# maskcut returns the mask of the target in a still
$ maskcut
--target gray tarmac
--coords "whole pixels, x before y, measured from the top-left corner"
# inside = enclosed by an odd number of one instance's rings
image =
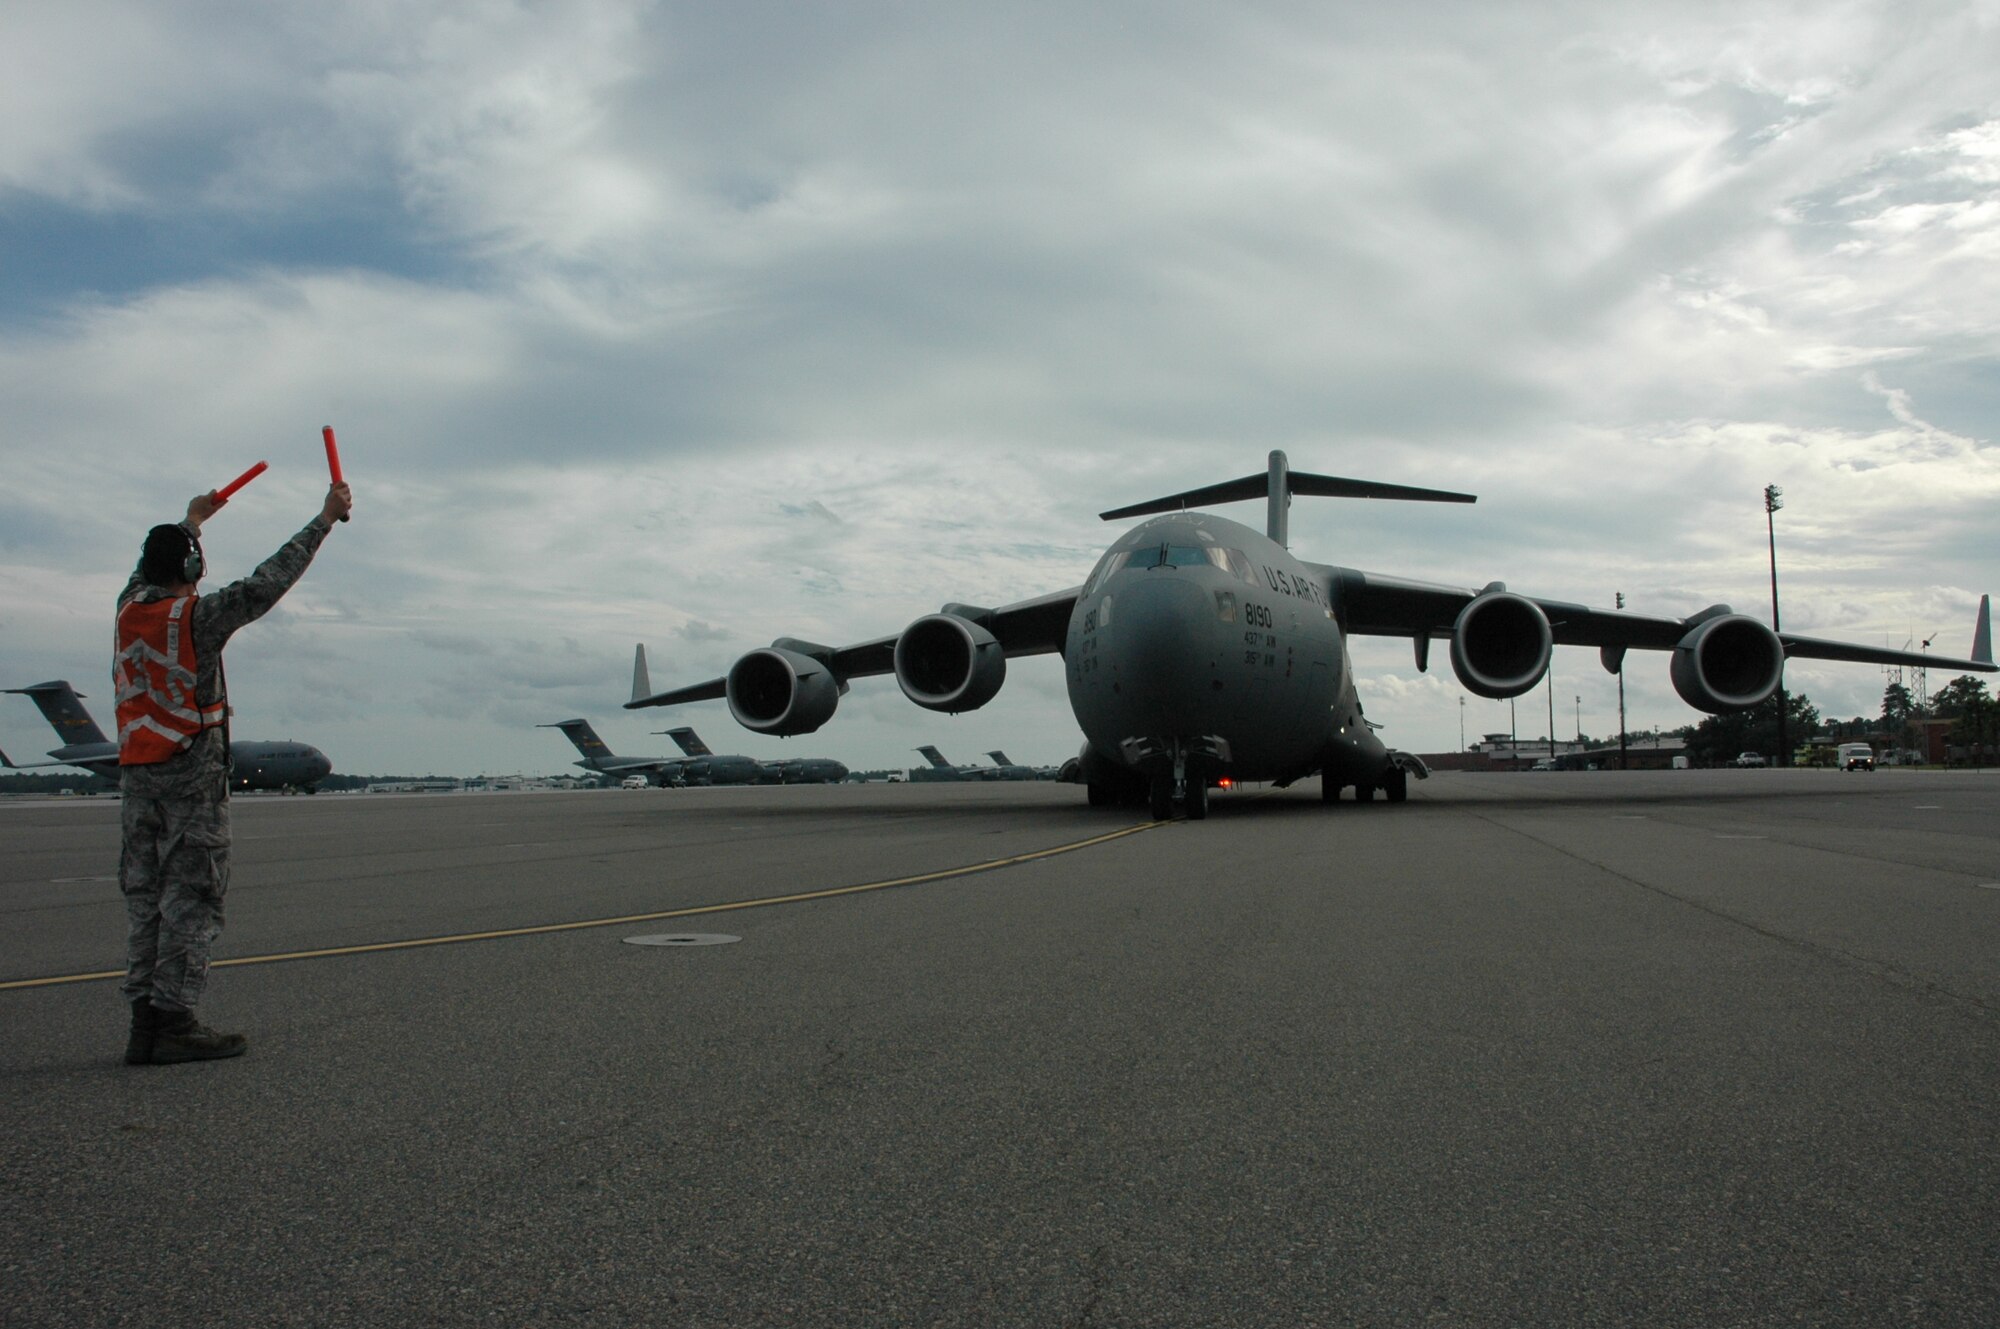
[[[1315,785],[1218,795],[1208,822],[1144,825],[1054,784],[239,798],[229,919],[203,1018],[252,1040],[244,1059],[171,1068],[122,1066],[124,1006],[109,979],[0,988],[0,1322],[9,1325],[1996,1325],[2000,1305],[2000,774],[1755,772],[1436,775],[1401,805],[1320,805]],[[114,800],[0,801],[0,982],[72,978],[121,963]],[[988,870],[755,907],[676,912],[823,892],[989,863]],[[367,951],[339,949],[623,918],[623,922]],[[640,947],[629,936],[737,936],[733,944]]]

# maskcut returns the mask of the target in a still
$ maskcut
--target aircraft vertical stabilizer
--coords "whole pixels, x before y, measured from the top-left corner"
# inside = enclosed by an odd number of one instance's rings
[[[637,644],[635,648],[635,656],[632,689],[632,701],[636,702],[652,695],[649,679],[645,653],[643,644]]]
[[[1284,451],[1272,450],[1268,457],[1267,488],[1267,536],[1278,545],[1288,548],[1288,513],[1292,494],[1288,460]]]
[[[56,680],[5,691],[28,696],[34,701],[65,745],[106,744],[110,742],[89,715],[71,684],[63,680]]]
[[[611,751],[586,720],[578,718],[561,722],[539,725],[535,727],[552,727],[560,729],[572,742],[581,755],[587,759],[617,759]]]
[[[699,737],[691,727],[682,727],[662,731],[668,736],[690,757],[710,757],[714,755],[711,749]]]
[[[1987,664],[1994,663],[1992,648],[1990,612],[1990,595],[1982,595],[1976,622],[1974,640],[1970,659]]]

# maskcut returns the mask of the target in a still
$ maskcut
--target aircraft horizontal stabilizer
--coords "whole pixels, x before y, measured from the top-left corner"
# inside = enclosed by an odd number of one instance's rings
[[[691,702],[719,700],[726,696],[726,679],[716,678],[706,682],[648,696],[636,697],[625,704],[625,710],[653,706],[673,706]]]
[[[1269,454],[1266,472],[1100,513],[1102,519],[1111,520],[1183,510],[1191,505],[1239,501],[1262,497],[1267,501],[1266,535],[1278,545],[1288,545],[1288,509],[1293,495],[1459,503],[1477,502],[1475,495],[1291,471],[1285,452],[1274,450]]]
[[[722,699],[726,694],[726,679],[717,678],[707,682],[656,694],[652,693],[643,643],[635,646],[635,656],[631,698],[625,705],[625,710],[651,706],[670,706],[690,702]]]
[[[1288,472],[1290,493],[1298,495],[1409,501],[1476,503],[1476,495],[1298,472]],[[1109,521],[1182,510],[1191,506],[1268,498],[1269,476],[1260,473],[1104,512],[1100,519]]]

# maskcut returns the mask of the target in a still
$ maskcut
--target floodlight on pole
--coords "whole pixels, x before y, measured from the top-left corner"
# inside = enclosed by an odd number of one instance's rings
[[[1774,513],[1783,508],[1781,487],[1773,484],[1765,487],[1763,493],[1767,522],[1767,539],[1769,543],[1772,602],[1772,626],[1774,633],[1781,630],[1775,550]],[[1789,766],[1790,752],[1787,733],[1788,697],[1783,687],[1781,675],[1781,684],[1777,692],[1778,706],[1778,744],[1777,763],[1780,767]]]
[[[1627,728],[1623,674],[1624,653],[1620,652],[1618,672],[1620,766],[1621,770],[1628,769]],[[1616,607],[1621,611],[1625,605],[1625,597],[1622,591],[1615,593]]]

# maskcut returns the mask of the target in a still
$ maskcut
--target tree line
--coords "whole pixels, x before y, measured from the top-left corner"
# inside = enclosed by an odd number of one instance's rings
[[[1886,685],[1880,717],[1828,721],[1823,725],[1818,710],[1804,694],[1779,694],[1748,710],[1715,716],[1681,731],[1690,759],[1697,765],[1725,765],[1744,751],[1778,756],[1780,699],[1786,707],[1786,734],[1795,745],[1823,732],[1836,740],[1862,741],[1870,734],[1887,733],[1898,746],[1923,751],[1919,725],[1925,719],[1953,720],[1946,746],[1964,752],[1963,760],[1982,765],[1993,761],[1995,744],[2000,741],[2000,700],[1988,694],[1986,681],[1972,675],[1962,675],[1951,680],[1931,696],[1928,716],[1920,712],[1912,692],[1900,682]]]

